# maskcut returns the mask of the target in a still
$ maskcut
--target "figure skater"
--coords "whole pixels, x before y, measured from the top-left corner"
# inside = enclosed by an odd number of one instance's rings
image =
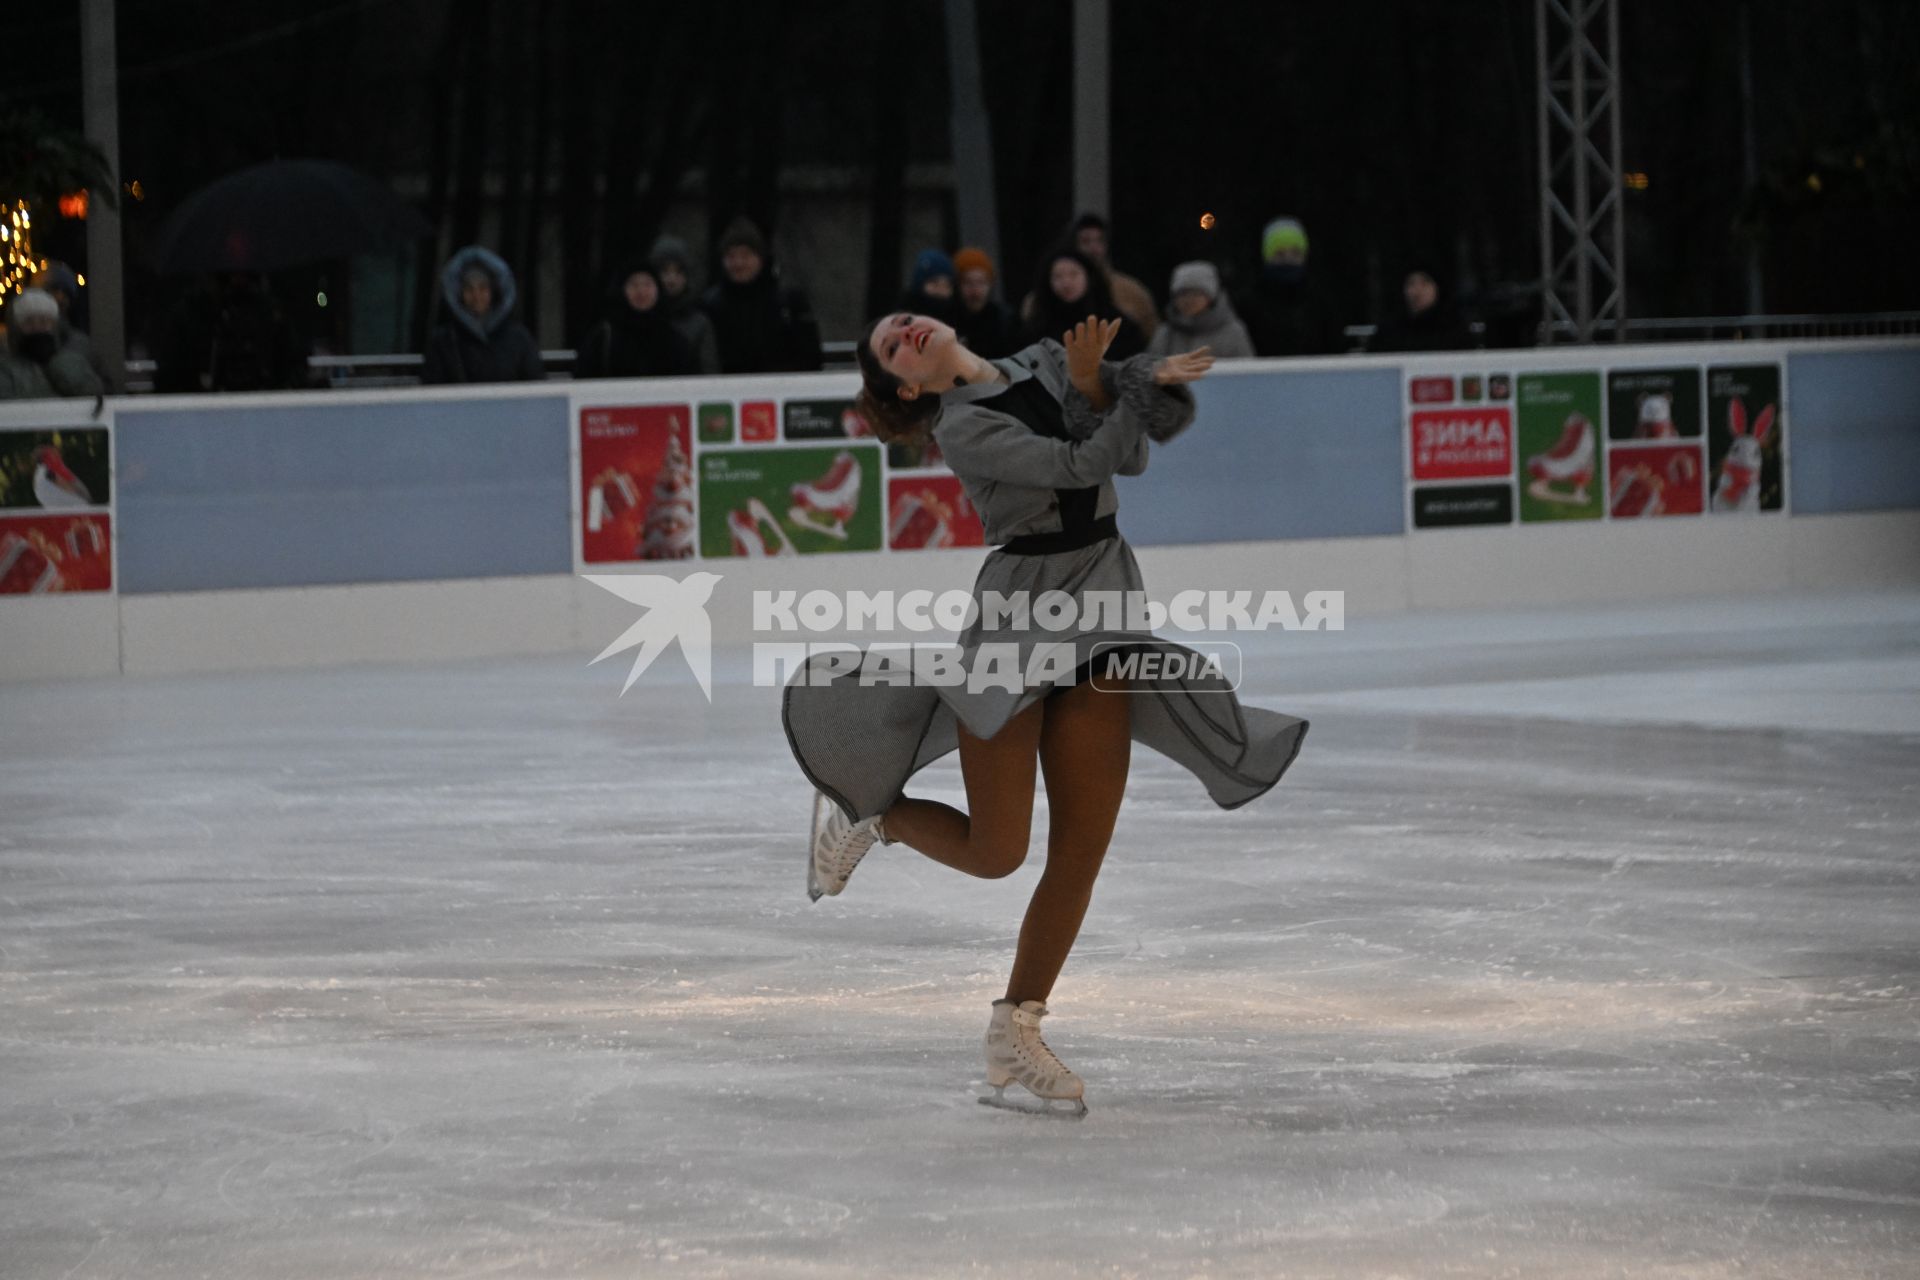
[[[1135,556],[1117,530],[1114,476],[1145,470],[1149,439],[1163,443],[1188,427],[1195,408],[1189,385],[1213,364],[1210,352],[1103,362],[1119,325],[1089,317],[1058,342],[1046,339],[994,362],[968,351],[944,322],[901,312],[873,321],[856,346],[864,385],[856,404],[885,441],[936,441],[981,516],[991,550],[974,584],[974,611],[958,645],[962,668],[970,669],[989,645],[1015,647],[1021,672],[1043,650],[1072,677],[1033,685],[875,682],[815,657],[797,673],[784,692],[783,721],[798,763],[817,790],[808,875],[811,896],[836,895],[873,844],[904,844],[936,861],[976,877],[1003,878],[1021,866],[1028,852],[1037,764],[1050,802],[1046,865],[1024,916],[1005,995],[994,1003],[985,1042],[990,1106],[1084,1116],[1084,1083],[1045,1044],[1038,1029],[1053,988],[1082,924],[1125,792],[1132,741],[1157,750],[1195,774],[1220,808],[1236,808],[1270,789],[1293,761],[1308,725],[1303,719],[1241,705],[1220,673],[1160,678],[1121,680],[1104,665],[1113,650],[1199,655],[1087,606],[1089,593],[1145,593]],[[1073,630],[1048,630],[1031,618],[997,616],[979,607],[986,592],[1037,599],[1048,591],[1066,592],[1080,608]],[[913,773],[957,748],[969,811],[902,794]],[[1005,1087],[1017,1081],[1033,1098],[1007,1098]]]

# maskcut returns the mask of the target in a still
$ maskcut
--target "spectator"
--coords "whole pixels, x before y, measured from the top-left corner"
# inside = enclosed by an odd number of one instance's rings
[[[1142,282],[1114,267],[1109,258],[1109,224],[1098,213],[1086,212],[1076,219],[1071,229],[1074,246],[1106,275],[1109,294],[1118,310],[1137,326],[1145,338],[1150,339],[1158,325],[1158,310],[1152,294]]]
[[[911,313],[927,315],[953,327],[958,317],[958,308],[955,296],[955,267],[953,261],[940,249],[930,248],[921,251],[916,257],[910,281],[902,300],[902,309]]]
[[[717,243],[724,276],[709,289],[701,302],[713,324],[722,371],[731,374],[821,369],[823,361],[819,330],[805,292],[782,285],[763,236],[753,221],[739,216],[726,229]]]
[[[542,381],[546,375],[537,343],[527,327],[511,317],[518,293],[513,272],[499,256],[475,244],[455,252],[442,270],[442,293],[448,316],[437,325],[427,345],[422,380],[428,384]]]
[[[32,286],[47,291],[59,306],[60,320],[57,331],[62,349],[70,348],[81,354],[99,377],[104,387],[110,392],[118,389],[119,381],[95,348],[83,322],[79,278],[71,267],[64,262],[52,261],[32,278]]]
[[[1164,324],[1157,330],[1148,344],[1148,352],[1161,356],[1182,354],[1205,346],[1216,359],[1248,358],[1254,355],[1251,339],[1222,290],[1218,270],[1210,261],[1190,261],[1175,267],[1170,282],[1171,299]]]
[[[634,264],[609,291],[605,318],[593,327],[579,345],[574,375],[579,378],[673,376],[698,373],[695,357],[684,336],[676,329],[665,305],[660,285],[650,264]]]
[[[95,396],[103,393],[105,386],[80,351],[61,344],[58,332],[60,316],[58,303],[47,291],[31,287],[17,296],[9,306],[5,348],[0,354],[0,400]]]
[[[169,312],[156,353],[156,390],[164,393],[245,392],[305,387],[308,368],[304,346],[286,314],[271,295],[266,277],[258,272],[228,272],[187,295]]]
[[[1104,357],[1118,363],[1146,350],[1146,336],[1116,308],[1107,292],[1106,277],[1095,264],[1077,249],[1062,245],[1043,258],[1035,289],[1030,296],[1031,318],[1025,336],[1028,343],[1048,337],[1059,342],[1072,327],[1092,315],[1104,320],[1119,318],[1124,321]]]
[[[1466,350],[1475,345],[1466,323],[1450,298],[1442,293],[1436,272],[1423,265],[1417,265],[1405,275],[1402,290],[1403,303],[1377,325],[1367,350],[1377,352],[1408,352]]]
[[[677,237],[662,235],[655,242],[650,253],[650,261],[662,294],[662,303],[675,328],[685,340],[693,354],[696,372],[702,374],[720,373],[720,363],[711,320],[697,303],[691,285],[692,257],[685,242]]]
[[[1259,356],[1330,355],[1344,347],[1337,326],[1331,323],[1308,277],[1308,239],[1303,224],[1291,217],[1281,217],[1267,224],[1262,237],[1263,268],[1252,286],[1242,296],[1237,307]]]
[[[966,247],[953,256],[959,296],[954,327],[962,342],[974,353],[986,359],[995,359],[1012,354],[1021,347],[1020,333],[1010,308],[994,296],[996,268],[988,254],[978,248]]]

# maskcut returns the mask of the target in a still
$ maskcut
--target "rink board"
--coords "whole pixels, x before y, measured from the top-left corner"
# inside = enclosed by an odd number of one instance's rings
[[[103,589],[65,590],[33,560],[15,576],[55,591],[0,594],[0,680],[597,650],[624,626],[630,607],[577,580],[578,572],[719,572],[724,581],[709,605],[718,640],[746,635],[752,588],[892,591],[968,586],[980,559],[978,521],[940,460],[881,446],[846,411],[856,378],[834,374],[115,400],[103,407],[55,401],[0,406],[0,433],[106,431],[112,483],[79,531],[26,504],[0,511],[0,522],[53,555],[83,553],[110,528],[111,581]],[[1920,342],[1875,342],[1604,347],[1224,363],[1201,389],[1198,422],[1140,477],[1120,479],[1123,526],[1155,588],[1342,590],[1354,615],[1430,607],[1648,599],[1776,590],[1804,591],[1920,581]],[[1483,407],[1494,377],[1554,386],[1636,384],[1636,370],[1699,370],[1699,445],[1703,486],[1713,479],[1712,370],[1777,369],[1777,508],[1751,515],[1669,502],[1660,519],[1618,519],[1606,494],[1607,456],[1656,456],[1602,408],[1591,510],[1578,519],[1529,521],[1521,441],[1508,444],[1505,474],[1420,478],[1411,415],[1435,410],[1438,379],[1452,397],[1437,409]],[[1514,517],[1465,527],[1418,528],[1421,489],[1506,487]]]

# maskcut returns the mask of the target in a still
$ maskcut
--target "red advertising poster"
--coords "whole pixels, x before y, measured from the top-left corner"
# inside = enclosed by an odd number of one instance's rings
[[[108,513],[100,512],[68,515],[0,518],[0,594],[24,594],[108,591],[112,589],[111,525]]]
[[[1489,405],[1437,410],[1417,410],[1410,413],[1411,453],[1414,480],[1509,477],[1513,472],[1511,407]]]
[[[582,537],[583,559],[590,563],[690,558],[695,554],[697,537],[692,464],[691,413],[687,405],[677,404],[588,408],[581,411],[580,434]]]
[[[902,550],[981,546],[984,542],[982,524],[956,476],[949,475],[891,477],[888,487],[888,548]]]
[[[776,405],[772,402],[745,402],[740,407],[740,439],[744,442],[769,442],[778,438],[778,414]]]
[[[1699,445],[1686,446],[1618,444],[1607,450],[1609,513],[1613,519],[1702,514],[1704,507],[1704,457]]]
[[[1445,403],[1454,400],[1454,379],[1450,376],[1432,376],[1412,378],[1409,385],[1409,393],[1411,401],[1417,404],[1424,403]]]

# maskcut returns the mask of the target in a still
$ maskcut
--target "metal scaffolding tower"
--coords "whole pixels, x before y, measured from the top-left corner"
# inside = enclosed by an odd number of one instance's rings
[[[1599,329],[1624,338],[1627,306],[1621,155],[1618,0],[1536,0],[1536,31],[1541,240],[1542,323],[1544,340],[1591,341]]]

